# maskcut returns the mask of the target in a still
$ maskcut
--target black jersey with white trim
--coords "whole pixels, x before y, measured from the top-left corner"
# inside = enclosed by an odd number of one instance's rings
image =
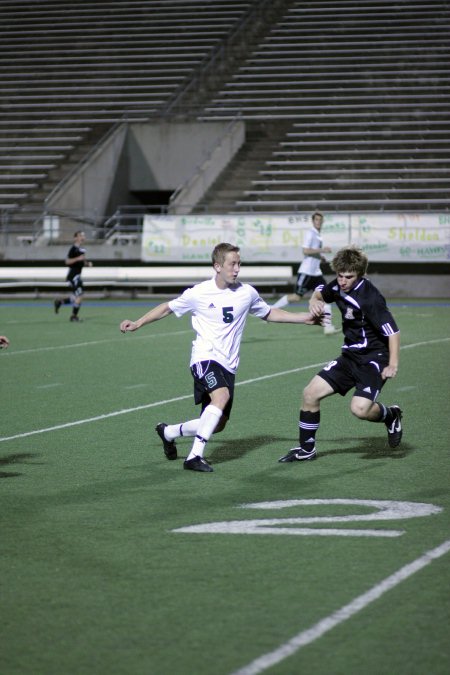
[[[75,276],[80,275],[85,263],[84,260],[79,260],[70,265],[67,274],[67,280],[72,280]],[[69,250],[67,255],[67,259],[76,258],[86,253],[86,249],[73,244]]]
[[[356,284],[348,293],[341,291],[336,279],[320,288],[323,299],[326,303],[335,302],[342,315],[344,339],[343,351],[349,350],[361,353],[366,353],[379,349],[387,350],[389,336],[399,332],[397,324],[388,308],[384,297],[371,281],[363,277]]]

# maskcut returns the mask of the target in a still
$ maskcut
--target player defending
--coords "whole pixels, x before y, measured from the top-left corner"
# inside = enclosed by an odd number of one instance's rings
[[[290,462],[316,459],[315,439],[320,423],[320,403],[322,399],[338,393],[344,397],[350,389],[355,388],[350,407],[352,413],[360,419],[378,423],[383,422],[387,429],[389,446],[393,448],[399,446],[402,436],[402,411],[398,405],[386,406],[375,401],[386,380],[396,376],[399,364],[400,332],[380,292],[365,276],[368,264],[366,255],[355,247],[350,246],[339,250],[332,260],[332,268],[337,275],[336,279],[313,293],[309,305],[310,312],[316,316],[323,311],[324,303],[336,303],[342,315],[343,332],[345,337],[341,355],[324,367],[309,383],[304,389],[299,424],[299,445],[280,458],[279,462]]]
[[[318,310],[315,317],[310,313],[293,313],[271,308],[251,285],[242,283],[237,280],[240,269],[239,247],[227,243],[220,243],[212,251],[212,261],[215,274],[212,278],[187,289],[177,298],[160,304],[136,321],[125,320],[119,325],[122,332],[134,331],[145,325],[164,318],[173,313],[179,318],[187,312],[192,313],[192,326],[197,335],[191,352],[190,367],[194,382],[194,401],[202,406],[200,417],[182,423],[168,424],[161,422],[155,428],[162,442],[165,455],[170,461],[177,458],[175,439],[181,436],[194,437],[192,448],[183,465],[185,469],[203,472],[213,472],[212,468],[203,457],[206,445],[212,434],[222,431],[229,419],[233,401],[235,377],[239,362],[240,343],[248,313],[270,322],[312,324],[321,322]]]
[[[61,305],[72,304],[72,313],[70,317],[70,321],[80,321],[78,314],[82,303],[83,287],[83,283],[81,277],[82,270],[84,266],[92,267],[92,262],[86,260],[86,250],[83,246],[85,239],[85,234],[82,230],[74,233],[74,241],[68,253],[65,263],[69,268],[66,279],[71,288],[72,292],[70,296],[62,299],[56,299],[54,302],[55,313],[58,313]]]
[[[326,284],[326,281],[322,274],[321,267],[321,263],[327,261],[322,253],[332,253],[331,247],[324,247],[321,232],[324,218],[322,213],[315,211],[312,216],[312,226],[305,236],[303,247],[302,247],[304,258],[298,270],[296,289],[294,293],[282,296],[278,301],[273,304],[273,307],[284,307],[293,302],[299,302],[302,297],[309,291],[314,291],[320,284]],[[325,305],[325,311],[324,332],[327,336],[338,332],[336,328],[332,325],[331,314],[331,305]]]

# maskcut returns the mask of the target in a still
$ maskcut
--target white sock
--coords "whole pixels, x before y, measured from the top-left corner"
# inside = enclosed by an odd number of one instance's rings
[[[330,326],[332,322],[332,308],[330,304],[326,303],[324,305],[324,327]]]
[[[172,441],[181,436],[191,437],[196,435],[199,422],[200,422],[200,418],[195,419],[191,420],[181,423],[172,425],[167,425],[164,430],[164,435],[168,441]]]
[[[288,296],[286,295],[284,295],[276,302],[272,305],[272,307],[277,308],[281,308],[287,306],[289,303]]]
[[[195,437],[191,451],[188,455],[187,460],[191,459],[195,456],[203,457],[205,446],[215,429],[222,415],[222,410],[210,403],[204,410],[200,418],[196,436]]]

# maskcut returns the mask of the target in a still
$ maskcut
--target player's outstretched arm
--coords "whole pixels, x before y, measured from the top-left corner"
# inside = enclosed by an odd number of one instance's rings
[[[122,321],[120,324],[120,329],[122,333],[134,331],[145,325],[161,319],[172,313],[172,311],[166,301],[155,307],[136,321],[132,321],[127,319]]]
[[[311,312],[288,312],[280,308],[275,308],[273,306],[269,314],[265,318],[268,322],[287,323],[300,323],[309,325],[320,324],[321,320],[321,317],[315,317]]]

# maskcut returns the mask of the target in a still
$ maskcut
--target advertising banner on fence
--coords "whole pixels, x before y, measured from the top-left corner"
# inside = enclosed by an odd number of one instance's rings
[[[243,214],[239,215],[207,215],[145,216],[143,227],[142,248],[142,261],[147,262],[209,262],[211,252],[215,245],[225,241],[238,245],[246,262],[297,263],[303,258],[302,249],[305,233],[312,226],[310,214]],[[450,213],[361,213],[353,214],[325,213],[322,231],[325,246],[330,246],[334,251],[350,243],[361,247],[368,255],[371,261],[396,262],[441,262],[450,260]]]

